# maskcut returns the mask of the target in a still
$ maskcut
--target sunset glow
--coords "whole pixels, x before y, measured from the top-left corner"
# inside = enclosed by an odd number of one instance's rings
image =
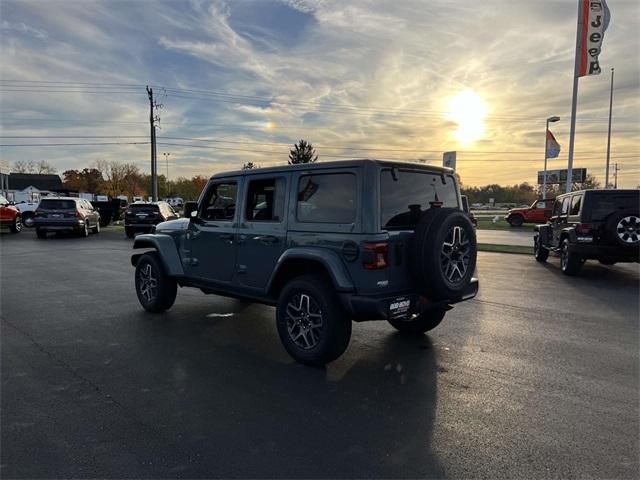
[[[450,101],[448,115],[449,119],[456,123],[458,127],[454,134],[455,138],[464,146],[481,138],[485,132],[484,120],[488,111],[488,107],[479,95],[472,90],[464,90],[453,97]]]

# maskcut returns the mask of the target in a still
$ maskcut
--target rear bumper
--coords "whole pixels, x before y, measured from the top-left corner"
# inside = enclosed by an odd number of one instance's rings
[[[53,221],[51,220],[41,219],[35,218],[33,226],[41,230],[54,231],[71,231],[78,230],[84,227],[85,221],[80,219],[58,220]]]
[[[439,308],[449,309],[451,305],[474,298],[477,294],[479,287],[479,281],[475,278],[473,278],[463,293],[456,297],[450,299],[434,302],[414,292],[409,292],[399,293],[392,296],[363,296],[351,293],[343,293],[339,295],[344,308],[354,321],[380,320],[385,320],[389,319],[389,307],[392,302],[396,301],[400,298],[405,298],[411,301],[411,308],[410,310],[412,314],[419,314],[427,310]]]
[[[569,249],[570,253],[574,253],[586,259],[602,259],[613,260],[621,262],[635,262],[640,261],[640,248],[604,245],[583,244],[578,243],[574,244],[570,244]]]

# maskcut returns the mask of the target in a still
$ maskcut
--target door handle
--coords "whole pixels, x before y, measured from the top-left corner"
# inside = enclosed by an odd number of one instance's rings
[[[263,235],[256,238],[261,242],[261,243],[267,245],[274,244],[278,242],[278,238],[274,236],[270,235]]]

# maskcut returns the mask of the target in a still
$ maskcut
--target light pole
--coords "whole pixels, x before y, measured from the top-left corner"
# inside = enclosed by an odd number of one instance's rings
[[[560,120],[560,117],[556,116],[553,116],[546,119],[545,137],[544,160],[543,188],[542,199],[545,200],[546,196],[547,170],[547,159],[548,137],[549,123],[554,123]]]

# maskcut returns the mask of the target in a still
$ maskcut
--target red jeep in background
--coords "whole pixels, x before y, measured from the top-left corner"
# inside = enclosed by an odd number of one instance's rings
[[[513,227],[519,227],[526,223],[542,224],[547,222],[547,219],[551,216],[551,212],[553,207],[554,199],[547,199],[534,201],[530,207],[526,208],[518,208],[509,210],[504,219]]]
[[[18,233],[21,231],[22,227],[20,211],[15,207],[9,204],[9,203],[4,196],[0,195],[0,226],[5,227],[9,227],[12,233]]]

